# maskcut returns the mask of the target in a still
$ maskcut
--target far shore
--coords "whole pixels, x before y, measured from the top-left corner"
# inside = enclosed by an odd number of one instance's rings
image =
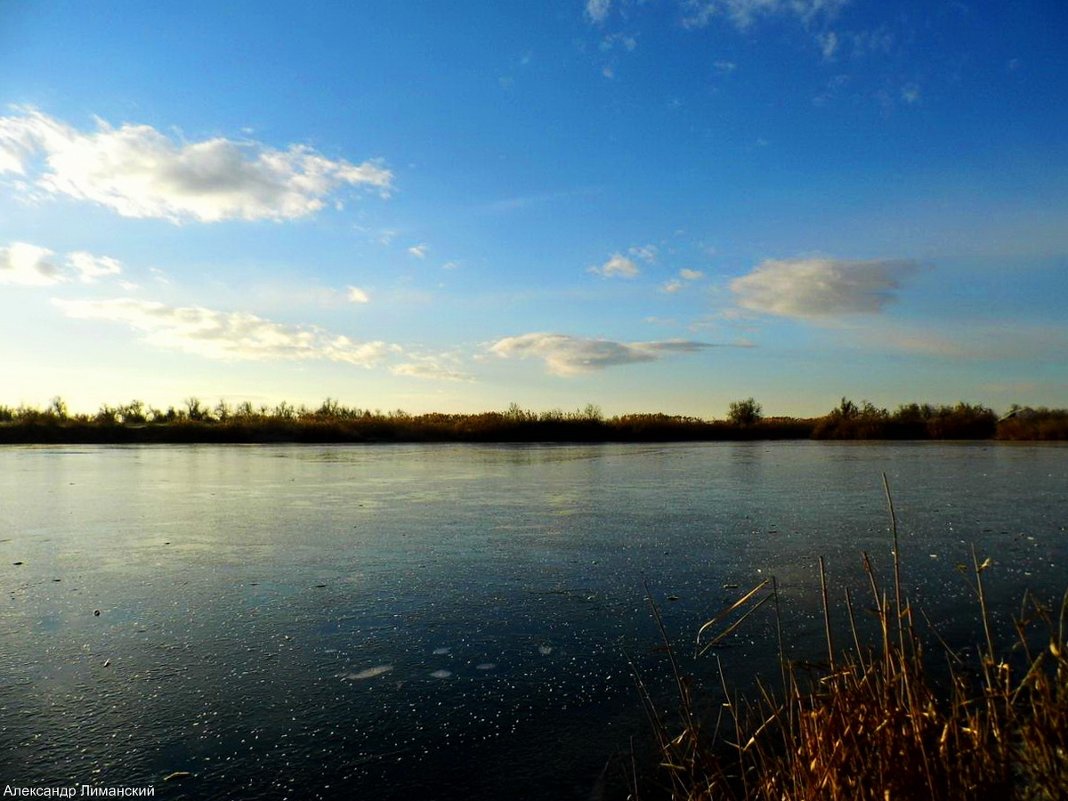
[[[727,418],[720,420],[655,413],[639,413],[607,417],[594,405],[575,411],[530,412],[513,404],[507,411],[466,414],[383,412],[346,407],[330,399],[315,409],[287,404],[256,408],[247,403],[232,407],[222,402],[210,409],[193,397],[181,408],[155,409],[137,401],[113,407],[106,404],[95,414],[71,414],[59,397],[46,409],[0,406],[0,444],[303,443],[430,443],[434,442],[515,443],[620,443],[766,440],[951,440],[1068,441],[1068,410],[1016,406],[1001,416],[985,406],[961,402],[955,405],[903,404],[892,412],[864,402],[858,405],[847,399],[827,414],[816,418],[763,417],[760,405],[751,398],[731,404]]]

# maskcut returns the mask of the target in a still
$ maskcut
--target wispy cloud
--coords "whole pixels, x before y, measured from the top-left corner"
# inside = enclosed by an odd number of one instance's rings
[[[808,24],[819,18],[831,18],[850,0],[684,0],[683,5],[684,13],[683,24],[689,27],[702,27],[708,24],[713,18],[721,16],[727,18],[738,28],[745,29],[759,18],[777,16],[793,16]]]
[[[585,9],[586,16],[595,24],[603,24],[606,20],[611,9],[612,0],[586,0]]]
[[[607,278],[612,277],[633,278],[638,276],[640,271],[636,263],[632,260],[624,256],[620,253],[615,253],[603,264],[599,266],[592,266],[588,268],[588,272]]]
[[[211,359],[232,360],[325,360],[367,367],[378,364],[391,354],[400,353],[400,347],[379,341],[356,342],[344,336],[332,334],[316,327],[285,325],[242,312],[225,312],[199,307],[172,307],[162,303],[126,298],[101,300],[52,300],[67,317],[85,320],[98,320],[123,324],[141,333],[146,342],[159,347],[187,352]]]
[[[459,382],[472,381],[473,377],[458,367],[455,359],[449,356],[430,356],[409,354],[406,361],[391,367],[390,372],[396,375],[421,379],[453,381]]]
[[[92,283],[98,278],[117,275],[122,273],[122,264],[117,260],[111,257],[95,255],[84,251],[68,253],[67,264],[77,272],[81,280],[86,283]]]
[[[837,74],[829,79],[826,84],[824,90],[813,98],[814,105],[819,106],[826,106],[837,97],[844,88],[848,85],[850,80],[848,75],[842,74]]]
[[[475,211],[481,214],[506,214],[528,210],[563,201],[579,198],[589,198],[598,195],[600,190],[594,187],[580,187],[572,189],[558,190],[510,196],[473,207]]]
[[[283,151],[252,141],[237,141],[220,137],[191,142],[176,141],[148,125],[125,123],[116,128],[97,118],[95,131],[82,131],[31,108],[0,119],[0,172],[31,180],[37,191],[50,195],[62,195],[103,205],[126,217],[163,219],[176,223],[191,221],[214,222],[233,219],[254,220],[288,220],[315,214],[342,187],[362,187],[387,192],[392,184],[393,174],[375,159],[357,164],[329,159],[307,146],[293,144]]]
[[[816,39],[825,60],[832,60],[834,57],[839,45],[839,39],[837,34],[833,31],[828,31],[817,35]]]
[[[878,260],[856,261],[821,258],[792,260],[769,260],[762,263],[747,275],[734,279],[730,285],[739,306],[752,311],[794,318],[822,318],[848,314],[879,312],[892,300],[903,282],[919,269],[915,262],[904,260]]]
[[[907,104],[912,105],[918,103],[921,99],[921,91],[919,86],[914,83],[908,83],[901,88],[901,97]]]
[[[651,264],[656,262],[658,255],[658,248],[652,244],[641,246],[635,246],[628,249],[628,253],[633,257]]]
[[[852,57],[858,58],[873,54],[887,54],[893,49],[895,42],[895,35],[883,25],[875,29],[850,33],[846,35],[852,44]]]
[[[425,244],[418,244],[408,248],[407,251],[410,255],[420,259],[424,259],[429,251],[429,246]]]
[[[673,294],[679,292],[688,284],[697,281],[704,277],[704,273],[700,271],[686,268],[684,268],[678,271],[678,277],[669,280],[661,286],[661,291],[666,293]]]
[[[346,290],[346,297],[348,301],[352,303],[365,304],[369,302],[370,298],[368,294],[364,289],[354,286],[348,286]]]
[[[839,340],[849,345],[872,351],[909,354],[956,361],[987,362],[1009,361],[1015,364],[1039,361],[1060,364],[1068,347],[1068,331],[1058,325],[1018,322],[1010,327],[988,320],[957,320],[948,325],[943,321],[927,323],[912,321],[905,327],[890,321],[866,321],[864,325],[854,325],[842,328],[845,336],[838,336]]]
[[[638,42],[636,37],[632,35],[623,33],[615,33],[605,36],[602,40],[599,47],[604,52],[610,51],[618,47],[628,52],[634,51],[637,47]]]
[[[698,352],[716,346],[709,343],[681,340],[641,342],[621,342],[604,339],[591,339],[551,333],[530,333],[501,339],[490,347],[491,352],[502,358],[534,358],[542,360],[550,373],[561,376],[570,376],[622,365],[656,361],[674,354]]]

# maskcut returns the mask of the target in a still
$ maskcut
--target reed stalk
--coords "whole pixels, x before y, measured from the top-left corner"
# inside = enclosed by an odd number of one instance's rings
[[[889,485],[884,476],[893,544],[893,596],[881,589],[871,558],[861,555],[879,628],[874,644],[860,636],[850,593],[844,593],[852,644],[842,651],[834,645],[826,570],[822,558],[819,567],[827,656],[826,666],[803,668],[786,657],[777,581],[773,578],[760,582],[699,628],[695,651],[697,657],[728,641],[751,616],[772,600],[778,641],[781,688],[771,688],[757,679],[755,701],[744,701],[730,685],[717,658],[722,706],[714,729],[704,728],[695,704],[692,680],[684,676],[656,605],[652,605],[678,690],[679,722],[673,725],[654,711],[650,719],[658,729],[661,775],[669,777],[663,795],[682,801],[974,801],[989,799],[1043,801],[1068,798],[1068,592],[1055,614],[1028,594],[1015,621],[1016,645],[1003,655],[996,648],[983,579],[992,562],[973,553],[970,578],[977,598],[984,645],[973,661],[954,649],[930,626],[929,638],[945,657],[949,679],[934,679],[925,666],[924,638],[917,629],[903,586],[896,517]],[[1045,646],[1035,647],[1035,631],[1043,632]],[[725,733],[719,723],[724,717],[730,722]],[[646,693],[646,708],[656,707]]]

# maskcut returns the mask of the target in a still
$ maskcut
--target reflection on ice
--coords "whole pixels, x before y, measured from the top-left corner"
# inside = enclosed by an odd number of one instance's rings
[[[492,670],[496,668],[496,664],[494,663],[485,662],[480,664],[476,665],[476,669],[482,671],[487,671]]]
[[[450,648],[446,647],[438,647],[440,648],[435,648],[432,652],[433,655],[444,655],[449,653]]]
[[[434,671],[429,675],[434,678],[441,679],[449,678],[453,675],[451,671],[442,669]]]

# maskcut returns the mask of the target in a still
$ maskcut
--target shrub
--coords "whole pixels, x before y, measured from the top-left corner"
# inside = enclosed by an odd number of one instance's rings
[[[751,397],[747,399],[739,401],[734,401],[729,404],[728,419],[732,424],[739,426],[750,426],[754,425],[762,419],[762,406]]]

